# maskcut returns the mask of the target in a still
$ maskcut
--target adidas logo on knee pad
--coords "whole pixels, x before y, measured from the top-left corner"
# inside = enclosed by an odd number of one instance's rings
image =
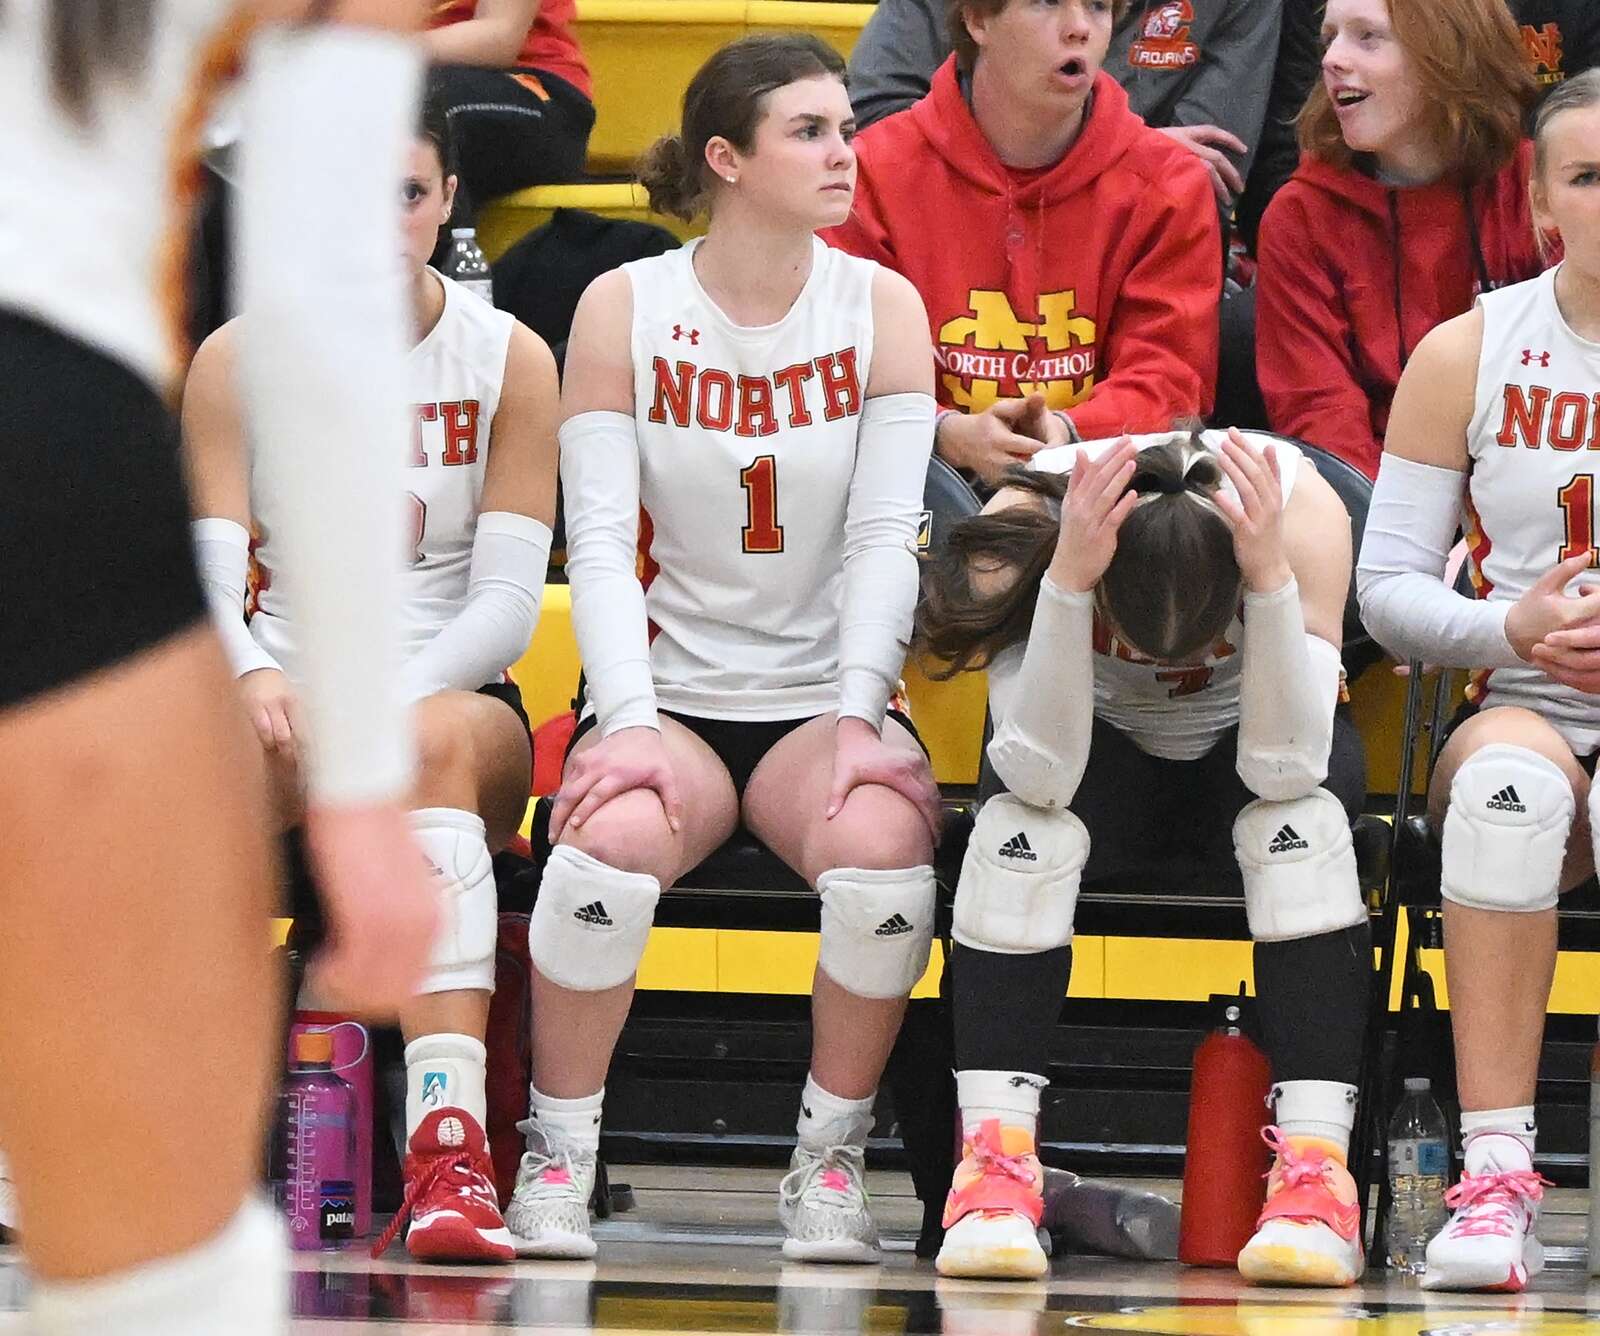
[[[1489,810],[1500,810],[1517,813],[1526,813],[1527,807],[1521,802],[1514,786],[1508,785],[1489,798],[1486,805]]]
[[[597,900],[580,908],[574,912],[574,917],[580,921],[607,927],[615,926],[613,919],[608,916],[601,901]]]
[[[998,851],[998,857],[1011,858],[1027,861],[1037,861],[1037,856],[1032,849],[1025,832],[1020,831],[1002,845]]]
[[[1268,847],[1268,854],[1278,854],[1309,848],[1309,843],[1297,833],[1291,825],[1285,823],[1276,833]]]
[[[887,919],[875,929],[875,935],[884,937],[901,935],[914,931],[914,925],[897,912]]]

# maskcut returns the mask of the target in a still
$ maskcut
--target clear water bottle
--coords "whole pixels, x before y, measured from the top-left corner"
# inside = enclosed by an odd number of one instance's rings
[[[473,228],[458,228],[451,231],[452,242],[443,267],[444,274],[493,305],[493,287],[490,267],[479,245]]]
[[[332,1071],[333,1039],[327,1031],[303,1031],[294,1037],[294,1063],[280,1093],[269,1155],[269,1176],[275,1200],[288,1225],[293,1248],[303,1250],[342,1247],[355,1237],[356,1114],[357,1104],[353,1087]]]
[[[1449,1168],[1448,1131],[1444,1115],[1430,1093],[1430,1081],[1422,1076],[1405,1079],[1405,1095],[1392,1120],[1389,1131],[1388,1160],[1391,1207],[1387,1239],[1389,1267],[1416,1275],[1424,1270],[1427,1244],[1449,1218],[1444,1199]]]

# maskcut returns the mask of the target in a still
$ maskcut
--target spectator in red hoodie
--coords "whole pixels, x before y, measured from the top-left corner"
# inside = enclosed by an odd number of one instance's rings
[[[1123,0],[949,0],[953,55],[936,72],[929,96],[857,137],[858,187],[850,220],[823,234],[832,244],[895,269],[914,282],[928,309],[938,373],[936,449],[947,461],[990,482],[1045,444],[1167,429],[1178,419],[1206,413],[1215,391],[1221,274],[1219,223],[1205,164],[1132,113],[1123,89],[1101,69]]]
[[[1262,220],[1258,252],[1257,369],[1272,429],[1326,447],[1375,476],[1396,383],[1411,350],[1432,327],[1469,309],[1477,293],[1527,279],[1541,270],[1527,196],[1531,150],[1520,129],[1535,90],[1517,27],[1502,0],[1329,0],[1322,25],[1322,74],[1298,120],[1303,159],[1292,180],[1277,193]]]

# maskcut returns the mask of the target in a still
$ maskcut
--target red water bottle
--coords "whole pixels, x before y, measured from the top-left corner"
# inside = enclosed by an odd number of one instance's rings
[[[1178,1248],[1179,1260],[1188,1265],[1234,1267],[1238,1254],[1253,1233],[1264,1200],[1271,1155],[1261,1136],[1272,1075],[1266,1055],[1239,1029],[1240,1007],[1228,1006],[1225,1027],[1211,1032],[1198,1047],[1194,1058]]]

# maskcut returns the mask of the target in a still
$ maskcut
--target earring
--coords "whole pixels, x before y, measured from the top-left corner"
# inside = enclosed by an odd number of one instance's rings
[[[736,185],[736,177],[732,175],[729,175],[724,178],[727,183],[731,185]]]

